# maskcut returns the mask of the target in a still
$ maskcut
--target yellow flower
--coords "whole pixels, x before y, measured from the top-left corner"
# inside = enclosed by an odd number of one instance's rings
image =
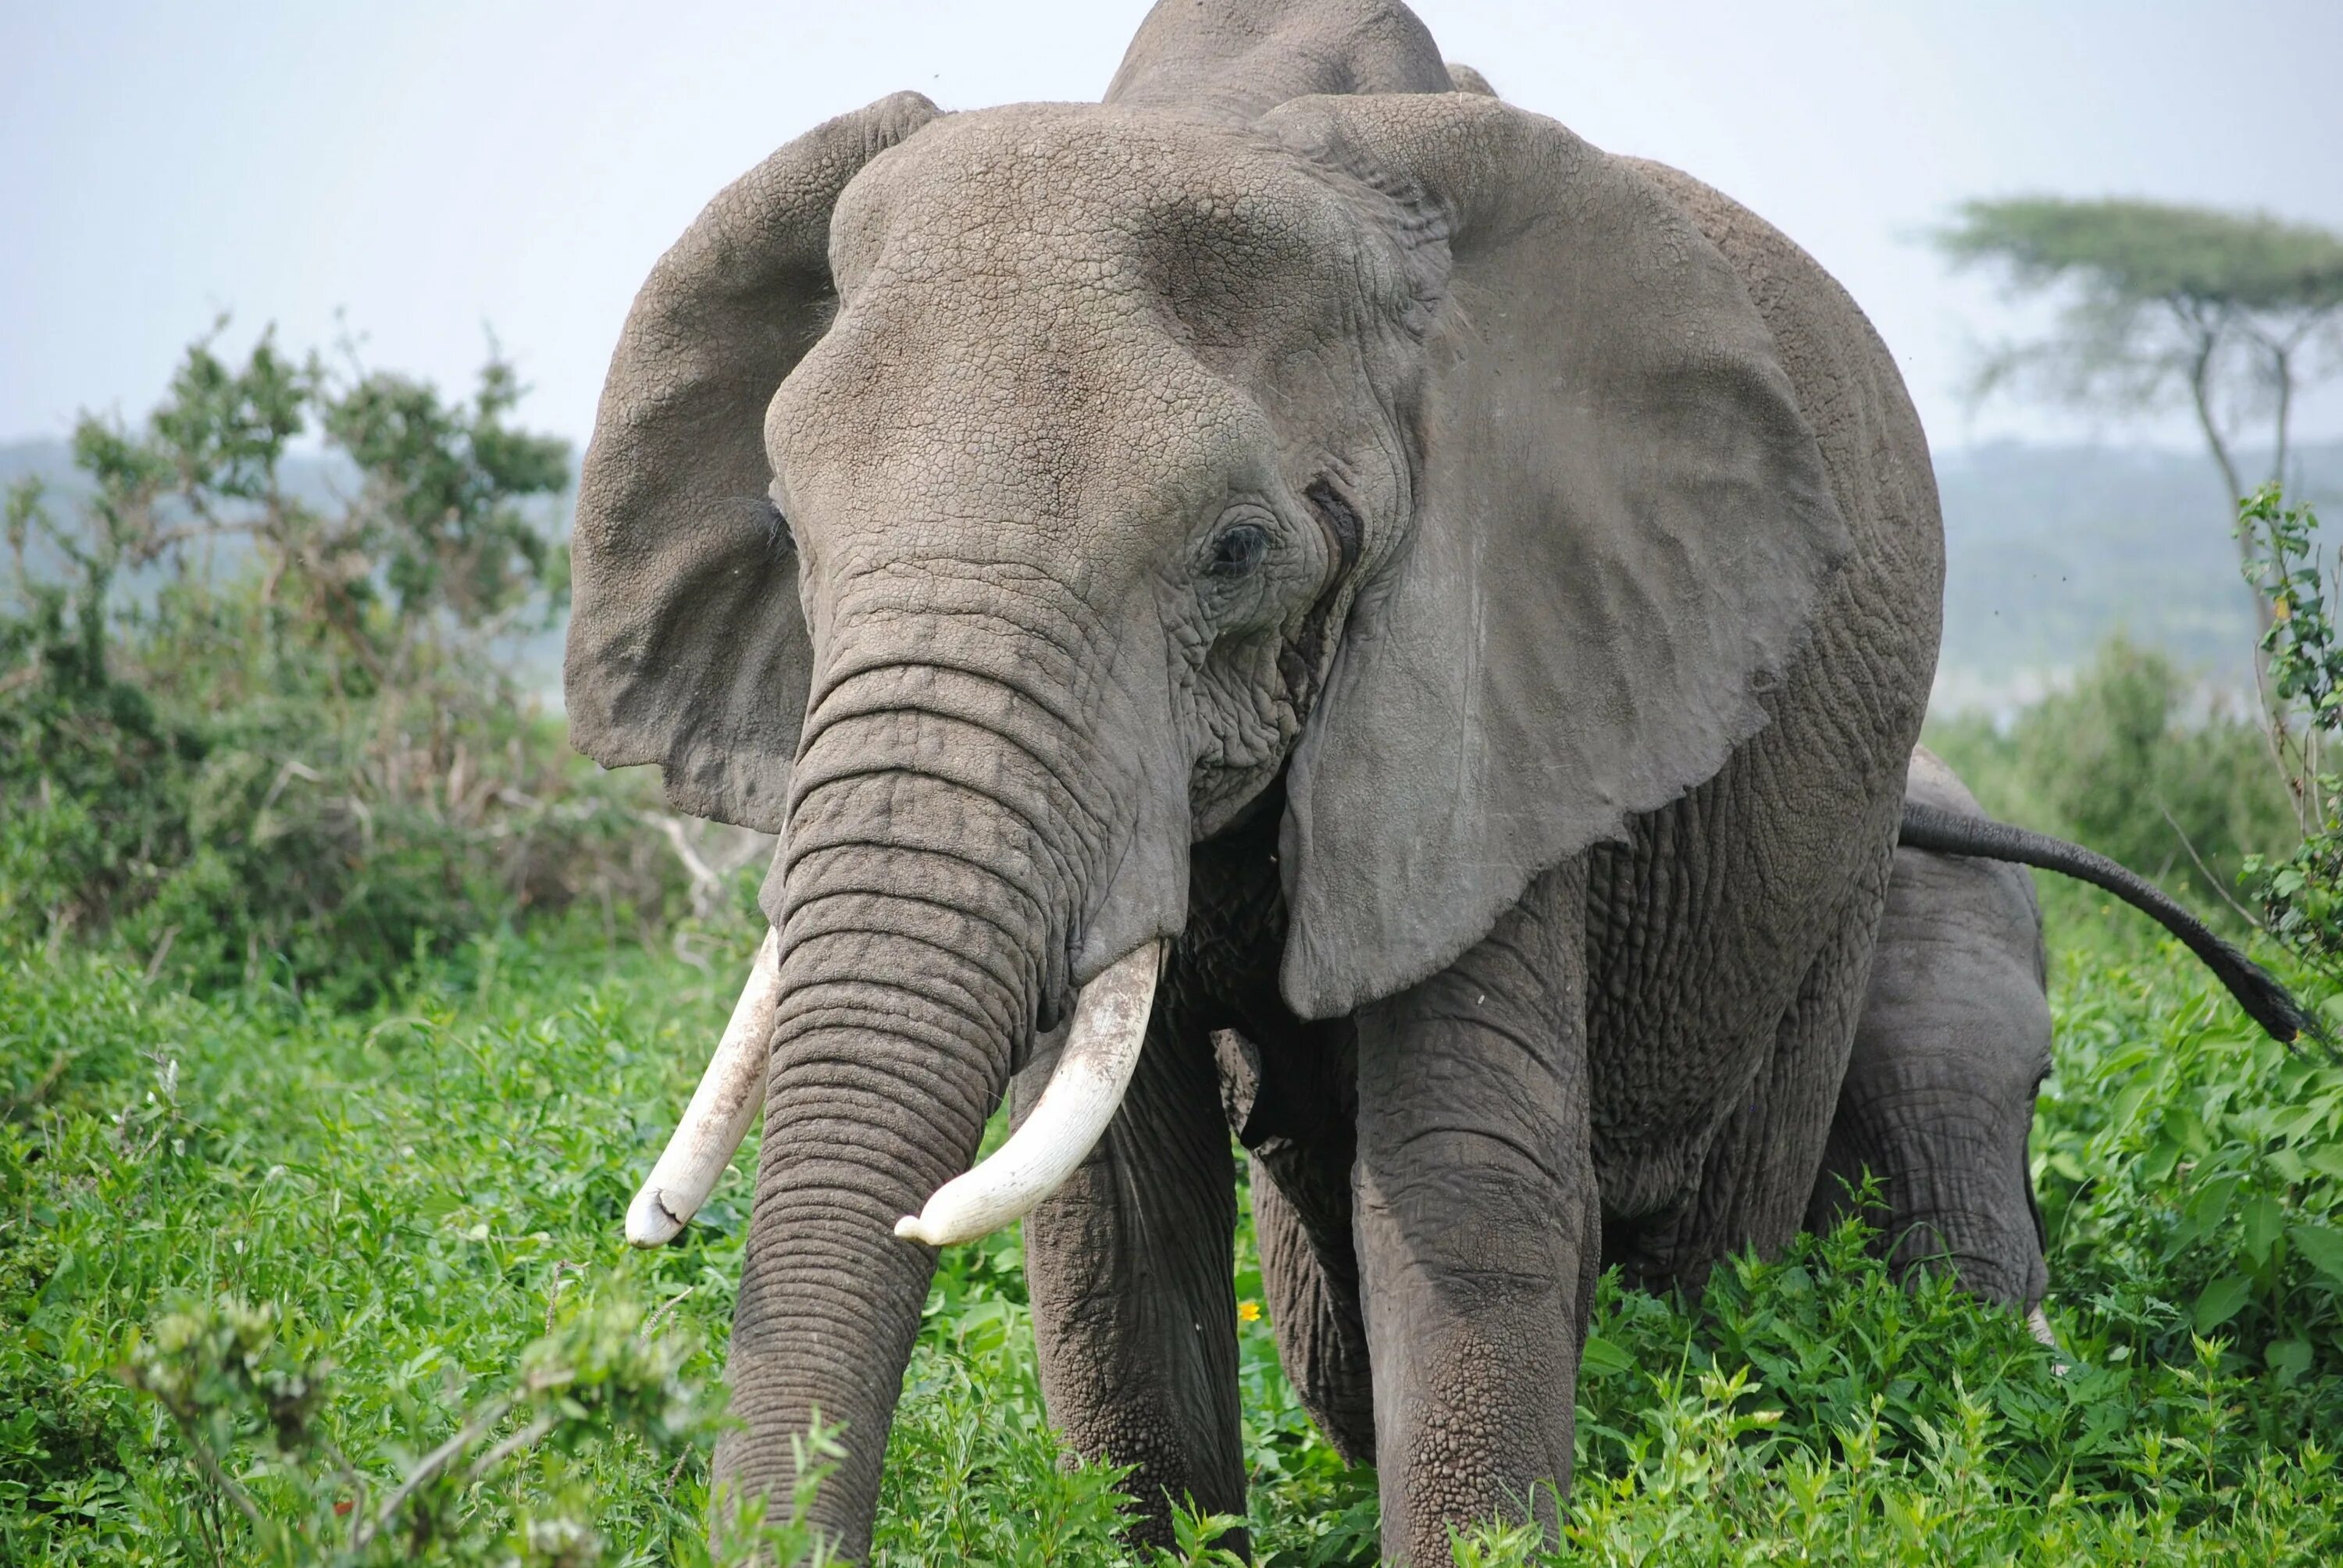
[[[1239,1302],[1237,1311],[1240,1321],[1247,1323],[1260,1321],[1262,1317],[1262,1308],[1257,1302],[1248,1300]]]
[[[2284,622],[2290,619],[2291,607],[2288,598],[2281,597],[2274,599],[2273,617],[2276,621]]]

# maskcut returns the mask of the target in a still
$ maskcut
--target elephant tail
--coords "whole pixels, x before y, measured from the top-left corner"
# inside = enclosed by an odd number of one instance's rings
[[[2303,1008],[2278,980],[2149,881],[2107,857],[2061,839],[1991,819],[1908,802],[1903,808],[1898,843],[1916,849],[2016,863],[2061,873],[2102,889],[2150,916],[2181,940],[2210,970],[2250,1017],[2276,1040],[2290,1044],[2307,1034],[2332,1047],[2333,1040],[2321,1021]]]

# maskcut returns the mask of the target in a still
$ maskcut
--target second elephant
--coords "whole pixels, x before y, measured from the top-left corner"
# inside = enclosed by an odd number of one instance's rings
[[[1974,1295],[2029,1311],[2038,1337],[2047,1333],[2037,1309],[2047,1284],[2045,1236],[2030,1184],[2027,1148],[2037,1086],[2050,1068],[2051,1028],[2040,914],[2025,866],[2039,867],[2087,880],[2150,915],[2190,948],[2260,1026],[2282,1041],[2320,1030],[2278,982],[2149,882],[2092,850],[1991,820],[1949,767],[1925,749],[1916,749],[1907,779],[1906,808],[1863,1013],[1808,1215],[1810,1229],[1838,1219],[1866,1170],[1879,1181],[1881,1241],[1899,1271],[1946,1264]]]

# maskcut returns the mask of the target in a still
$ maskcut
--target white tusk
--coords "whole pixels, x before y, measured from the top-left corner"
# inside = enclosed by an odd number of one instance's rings
[[[1119,1107],[1139,1060],[1166,944],[1153,940],[1129,953],[1081,988],[1066,1044],[1040,1100],[1023,1123],[991,1156],[936,1191],[919,1215],[902,1217],[893,1233],[937,1247],[974,1240],[1024,1216],[1059,1187],[1095,1146]]]
[[[2055,1352],[2064,1352],[2054,1329],[2041,1303],[2037,1302],[2029,1310],[2026,1316],[2026,1326],[2031,1336],[2040,1344]],[[2064,1361],[2053,1362],[2053,1372],[2063,1376],[2068,1369]]]
[[[2029,1309],[2026,1317],[2026,1324],[2030,1333],[2041,1345],[2056,1350],[2058,1346],[2055,1332],[2042,1306],[2037,1302]]]
[[[708,1067],[678,1126],[628,1211],[625,1239],[637,1248],[661,1245],[678,1234],[705,1201],[739,1147],[762,1103],[767,1084],[767,1046],[780,992],[778,931],[769,928],[749,979]]]

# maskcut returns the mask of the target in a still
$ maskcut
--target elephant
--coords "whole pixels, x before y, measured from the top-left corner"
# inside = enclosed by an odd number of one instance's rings
[[[1172,1502],[1243,1513],[1232,1266],[1234,1185],[1212,1038],[1237,1030],[1259,1055],[1258,1152],[1307,1245],[1352,1259],[1388,1556],[1444,1562],[1451,1528],[1492,1516],[1555,1521],[1569,1482],[1579,1346],[1605,1258],[1648,1282],[1692,1281],[1732,1249],[1783,1246],[1805,1220],[1850,1057],[1939,636],[1943,538],[1926,441],[1888,350],[1839,285],[1764,220],[1686,174],[1602,151],[1445,64],[1424,25],[1396,0],[1164,0],[1145,19],[1101,102],[947,113],[902,93],[809,131],[720,193],[653,268],[620,330],[577,492],[565,695],[573,743],[607,767],[656,764],[678,809],[779,835],[761,900],[772,926],[714,1060],[626,1218],[630,1241],[656,1245],[686,1223],[761,1105],[765,1121],[727,1374],[740,1424],[714,1456],[721,1498],[788,1485],[791,1438],[818,1412],[845,1433],[814,1520],[849,1554],[869,1544],[884,1446],[937,1251],[1021,1218],[1044,1400],[1072,1447],[1131,1465],[1144,1539],[1166,1539]],[[1007,1093],[1016,1131],[972,1169],[988,1117]]]
[[[1855,1045],[1807,1216],[1813,1229],[1836,1221],[1865,1171],[1880,1180],[1879,1232],[1890,1261],[1901,1273],[1946,1263],[1971,1294],[2026,1312],[2037,1339],[2051,1340],[2038,1306],[2047,1287],[2046,1240],[2031,1188],[2027,1147],[2037,1087],[2050,1066],[2051,1028],[2040,910],[2023,866],[2055,871],[2091,883],[2148,915],[2186,944],[2257,1024],[2277,1040],[2325,1040],[2329,1031],[2273,977],[2156,886],[2107,857],[2056,839],[1990,819],[1950,767],[1923,747],[1912,758],[1894,871]]]
[[[2026,1313],[2038,1339],[2047,1332],[2039,1306],[2048,1285],[2046,1245],[2032,1184],[2027,1150],[2038,1086],[2052,1067],[2052,1023],[2041,913],[2029,875],[2016,863],[1936,851],[1900,842],[1853,1050],[1805,1220],[1809,1230],[1825,1229],[1845,1214],[1866,1172],[1877,1181],[1878,1211],[1871,1215],[1890,1264],[1901,1274],[1946,1262],[1969,1293]],[[1905,801],[1976,821],[1985,814],[1954,771],[1923,747],[1913,753]]]
[[[2114,861],[2063,840],[1991,820],[1953,770],[1923,746],[1911,756],[1899,840],[1856,1032],[1805,1220],[1808,1230],[1826,1230],[1848,1213],[1866,1175],[1875,1180],[1877,1245],[1899,1277],[1947,1267],[1968,1293],[2023,1313],[2035,1338],[2055,1349],[2056,1340],[2041,1306],[2048,1283],[2046,1241],[2032,1187],[2027,1149],[2038,1087],[2051,1067],[2052,1028],[2041,914],[2027,865],[2086,879],[2147,913],[2187,943],[2263,1030],[2288,1042],[2325,1032],[2278,982],[2159,890]],[[1255,1230],[1268,1315],[1277,1332],[1281,1359],[1303,1406],[1347,1462],[1370,1463],[1375,1454],[1373,1410],[1353,1254],[1340,1243],[1316,1251],[1272,1167],[1284,1154],[1252,1124],[1260,1088],[1259,1053],[1242,1035],[1227,1030],[1215,1042],[1230,1128],[1250,1152]]]

